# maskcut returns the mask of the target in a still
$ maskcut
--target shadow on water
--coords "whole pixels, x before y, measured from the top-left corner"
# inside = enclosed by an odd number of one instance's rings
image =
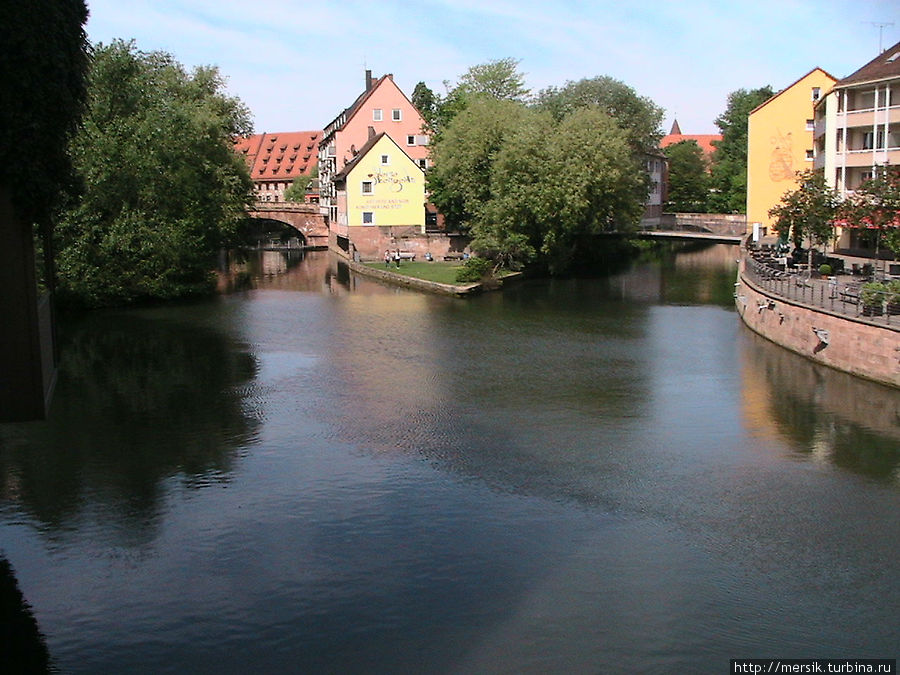
[[[55,672],[51,665],[51,660],[44,637],[41,633],[32,611],[19,588],[14,571],[5,557],[0,556],[0,668],[5,673],[40,673]]]
[[[67,524],[100,504],[106,518],[129,526],[104,530],[145,540],[152,536],[163,493],[162,482],[177,476],[189,488],[227,480],[235,462],[235,451],[251,442],[258,424],[244,402],[244,391],[258,369],[254,358],[221,335],[200,326],[109,313],[90,316],[64,329],[59,383],[50,415],[46,422],[0,426],[0,498],[29,513],[50,531],[67,528]]]

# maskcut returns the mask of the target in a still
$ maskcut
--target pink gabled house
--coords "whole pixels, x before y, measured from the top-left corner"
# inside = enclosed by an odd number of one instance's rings
[[[423,132],[424,121],[410,100],[394,82],[392,74],[387,74],[373,81],[371,70],[365,70],[365,91],[347,108],[325,127],[319,146],[320,211],[327,217],[330,229],[338,235],[347,236],[347,215],[340,212],[333,178],[343,170],[356,156],[372,135],[384,132],[423,170],[428,167],[428,136]],[[424,225],[425,208],[423,203],[422,220]]]

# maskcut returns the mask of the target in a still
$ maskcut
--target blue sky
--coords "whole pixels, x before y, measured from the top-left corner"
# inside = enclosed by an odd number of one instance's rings
[[[665,109],[664,132],[676,116],[684,133],[716,133],[715,118],[725,109],[728,93],[739,88],[785,87],[818,65],[840,79],[878,55],[879,28],[872,23],[894,23],[881,29],[884,49],[900,40],[900,0],[757,0],[742,2],[719,0],[627,2],[568,0],[556,2],[513,0],[328,1],[267,0],[88,0],[91,16],[86,30],[92,43],[133,38],[141,51],[165,50],[186,66],[216,64],[228,80],[228,90],[252,110],[256,132],[322,129],[363,90],[366,67],[377,76],[390,72],[408,96],[419,80],[443,94],[445,79],[453,82],[472,65],[504,57],[516,58],[531,90],[604,74],[621,80]]]

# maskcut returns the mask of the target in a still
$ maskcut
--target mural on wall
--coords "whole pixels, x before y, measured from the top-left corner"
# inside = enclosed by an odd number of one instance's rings
[[[411,175],[401,176],[395,171],[377,171],[367,176],[372,178],[375,185],[386,184],[392,192],[402,192],[404,183],[414,183],[415,179]]]
[[[776,128],[775,134],[771,139],[773,148],[769,165],[769,176],[772,181],[776,182],[795,179],[795,173],[793,167],[792,144],[791,133],[782,134],[780,130]]]

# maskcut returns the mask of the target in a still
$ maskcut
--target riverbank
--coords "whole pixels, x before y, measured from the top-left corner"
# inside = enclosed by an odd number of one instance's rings
[[[738,312],[744,322],[750,329],[777,344],[820,364],[895,388],[900,388],[900,326],[876,323],[863,317],[849,316],[811,303],[815,295],[810,293],[810,300],[790,298],[764,288],[753,280],[748,272],[746,256],[742,256],[735,288],[735,300]]]
[[[352,271],[395,285],[426,292],[459,297],[467,297],[479,294],[488,290],[496,290],[501,288],[506,284],[523,278],[523,274],[519,272],[507,275],[499,279],[463,284],[449,284],[407,275],[390,268],[382,269],[344,258]]]

